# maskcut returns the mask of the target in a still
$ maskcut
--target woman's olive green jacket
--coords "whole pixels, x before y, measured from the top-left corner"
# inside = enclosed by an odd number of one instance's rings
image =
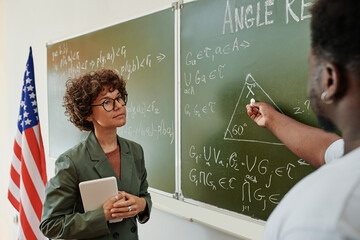
[[[116,239],[125,239],[127,240],[138,239],[137,222],[136,218],[142,223],[146,222],[149,218],[152,204],[150,195],[148,191],[147,174],[144,163],[144,154],[141,146],[134,142],[118,137],[118,141],[121,151],[121,169],[120,180],[117,176],[94,134],[90,133],[86,140],[61,155],[57,160],[55,164],[55,176],[47,182],[45,193],[45,198],[40,229],[45,236],[52,239],[95,239],[99,240]],[[143,197],[147,203],[146,211],[140,216],[125,219],[117,223],[109,223],[105,220],[105,216],[102,208],[84,213],[83,206],[79,190],[79,182],[90,180],[113,176],[117,178],[118,189],[139,197]]]

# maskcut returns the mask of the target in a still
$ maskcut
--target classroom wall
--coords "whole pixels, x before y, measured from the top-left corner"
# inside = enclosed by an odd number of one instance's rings
[[[16,239],[14,232],[13,215],[14,211],[7,199],[7,189],[13,140],[15,135],[22,83],[25,66],[29,52],[29,46],[32,46],[33,50],[37,96],[42,133],[46,157],[48,153],[48,129],[46,52],[46,43],[59,40],[111,25],[161,9],[165,7],[170,7],[173,0],[154,0],[150,1],[142,0],[125,0],[121,1],[115,0],[65,0],[59,1],[37,0],[30,1],[22,0],[0,0],[0,88],[2,92],[0,96],[0,101],[3,114],[0,126],[1,130],[0,139],[1,146],[0,153],[1,162],[0,171],[1,184],[0,195],[0,239]],[[194,223],[155,208],[154,207],[150,222],[139,227],[140,236],[142,240],[153,239],[190,239],[207,240],[218,239],[231,240],[236,238],[198,223]],[[47,166],[48,178],[54,175],[54,161],[47,158]]]
[[[7,40],[6,35],[6,0],[0,0],[0,89],[2,89],[2,93],[0,95],[0,99],[2,115],[0,119],[0,163],[1,161],[0,170],[0,205],[2,206],[0,209],[0,239],[12,239],[12,229],[13,223],[12,214],[13,212],[10,204],[6,197],[7,195],[7,190],[9,174],[10,164],[11,145],[9,137],[9,101],[7,74],[7,49],[6,44]]]

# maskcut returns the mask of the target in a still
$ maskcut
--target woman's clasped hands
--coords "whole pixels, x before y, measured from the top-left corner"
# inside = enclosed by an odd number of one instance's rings
[[[119,191],[118,194],[113,197],[109,198],[103,205],[104,214],[107,221],[115,219],[120,219],[133,217],[140,213],[141,213],[145,210],[146,206],[146,200],[143,198],[138,197],[122,191]]]

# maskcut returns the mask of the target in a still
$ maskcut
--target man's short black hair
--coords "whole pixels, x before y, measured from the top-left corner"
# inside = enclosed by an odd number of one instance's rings
[[[311,10],[312,15],[311,26],[311,41],[313,53],[319,60],[323,60],[331,62],[349,70],[356,71],[358,75],[360,72],[360,20],[359,16],[360,8],[360,0],[316,0]]]

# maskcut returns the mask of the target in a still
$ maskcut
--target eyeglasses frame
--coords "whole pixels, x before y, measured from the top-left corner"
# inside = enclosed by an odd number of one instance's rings
[[[97,106],[101,106],[103,107],[105,111],[110,112],[114,110],[115,106],[115,101],[116,101],[122,105],[120,106],[126,106],[128,99],[128,94],[124,94],[124,98],[123,99],[122,95],[120,95],[117,97],[113,99],[114,98],[107,98],[113,100],[113,106],[111,110],[110,111],[106,110],[105,105],[104,107],[105,101],[103,103],[95,105],[90,105],[93,107]],[[119,96],[124,102],[124,104],[122,104],[117,100],[118,98]]]

